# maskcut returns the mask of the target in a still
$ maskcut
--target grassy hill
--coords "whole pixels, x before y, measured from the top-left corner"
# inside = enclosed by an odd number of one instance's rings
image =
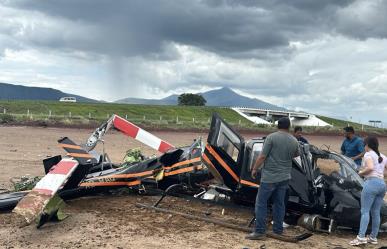
[[[84,124],[91,123],[99,123],[108,119],[112,114],[116,114],[136,123],[147,125],[156,125],[164,127],[168,127],[172,126],[177,128],[181,127],[188,128],[207,128],[213,112],[217,112],[229,123],[243,127],[253,127],[252,123],[239,115],[231,109],[214,107],[200,107],[166,106],[144,105],[118,104],[112,103],[67,103],[55,101],[0,101],[0,113],[4,113],[4,108],[7,114],[13,114],[7,118],[17,121],[39,120],[49,122],[79,123]]]
[[[317,117],[326,122],[336,127],[343,127],[341,128],[348,126],[353,126],[356,130],[369,129],[374,128],[368,125],[359,124],[359,123],[342,120],[332,118],[321,116],[317,116]]]
[[[67,103],[56,101],[10,101],[0,100],[0,123],[34,125],[62,126],[95,128],[105,121],[113,114],[119,115],[137,124],[146,128],[179,129],[208,129],[212,113],[217,112],[229,123],[236,128],[260,132],[271,132],[277,129],[273,126],[257,125],[242,117],[234,111],[228,108],[212,107],[197,107],[154,105],[141,105],[109,103]],[[321,119],[333,125],[333,127],[305,127],[305,133],[339,134],[344,126],[351,125],[360,132],[363,128],[365,132],[371,132],[381,134],[386,134],[387,130],[378,129],[368,126],[362,126],[361,124],[339,120],[321,116],[317,116]]]

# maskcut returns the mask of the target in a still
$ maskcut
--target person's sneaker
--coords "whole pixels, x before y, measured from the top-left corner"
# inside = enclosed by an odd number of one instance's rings
[[[266,235],[261,233],[254,232],[249,234],[244,238],[251,240],[262,240],[266,239]]]
[[[284,222],[283,223],[283,228],[289,228],[290,225]],[[274,223],[272,220],[271,222],[272,226]]]
[[[376,238],[373,238],[370,236],[367,237],[367,242],[371,244],[376,245],[378,244],[378,242]]]
[[[353,240],[349,242],[350,245],[355,246],[366,244],[367,244],[367,238],[361,238],[358,236],[357,235],[356,239]]]

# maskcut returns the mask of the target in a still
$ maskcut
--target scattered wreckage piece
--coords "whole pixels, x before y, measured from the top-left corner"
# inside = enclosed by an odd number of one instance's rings
[[[298,220],[297,226],[298,225],[310,231],[320,232],[329,234],[336,229],[336,225],[333,219],[326,218],[320,215],[317,215],[303,214]]]
[[[113,127],[120,131],[126,135],[133,138],[146,145],[162,153],[164,153],[176,147],[167,142],[148,132],[125,119],[119,116],[114,114],[109,120],[96,129],[92,135],[90,136],[85,145],[87,151],[93,150],[98,142],[102,140],[102,138],[106,133],[110,129]]]
[[[49,202],[51,198],[55,196],[55,195],[59,189],[72,174],[75,170],[79,163],[74,160],[62,160],[44,177],[38,182],[31,192],[30,192],[18,203],[13,212],[20,215],[24,217],[27,225],[31,224],[39,215],[43,214],[44,210],[46,206]]]
[[[20,191],[18,192],[14,192],[4,193],[0,195],[0,212],[5,212],[14,209],[17,204],[21,199],[27,195],[30,191]]]
[[[42,213],[38,218],[37,223],[37,228],[39,228],[49,221],[62,221],[68,217],[68,215],[63,212],[63,209],[65,205],[65,202],[60,198],[58,194],[57,194],[53,197],[52,197],[45,207]]]
[[[67,151],[71,157],[62,159],[61,156],[45,159],[43,162],[46,174],[35,186],[30,192],[19,201],[13,212],[23,217],[26,221],[25,225],[30,225],[33,221],[37,221],[38,227],[44,224],[41,218],[48,215],[51,217],[55,215],[50,208],[46,208],[60,202],[59,197],[55,195],[61,189],[71,188],[78,185],[83,178],[83,174],[93,165],[97,163],[95,157],[66,137],[59,140],[58,139],[59,145]]]

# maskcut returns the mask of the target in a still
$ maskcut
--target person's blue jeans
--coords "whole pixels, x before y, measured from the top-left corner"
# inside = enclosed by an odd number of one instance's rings
[[[289,184],[289,180],[276,183],[267,183],[261,182],[256,199],[255,210],[255,215],[256,221],[255,232],[263,234],[266,232],[266,221],[267,215],[268,201],[271,196],[273,203],[273,208],[272,212],[273,216],[273,232],[277,234],[282,234],[283,230],[283,224],[285,213],[285,198]]]
[[[381,219],[380,218],[380,213],[383,202],[383,199],[386,192],[386,187],[385,183],[383,179],[376,178],[372,178],[365,181],[361,195],[361,217],[359,233],[359,237],[364,238],[369,224],[370,216],[370,211],[372,218],[372,229],[370,234],[372,238],[377,238],[380,226]]]

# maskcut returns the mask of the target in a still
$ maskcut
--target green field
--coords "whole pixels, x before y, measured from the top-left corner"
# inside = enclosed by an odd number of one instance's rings
[[[251,122],[237,114],[236,112],[228,108],[208,107],[165,106],[137,105],[106,103],[69,103],[49,101],[0,101],[0,113],[10,119],[12,115],[14,121],[42,120],[48,122],[80,123],[83,124],[106,121],[113,113],[119,115],[133,122],[140,124],[155,126],[177,128],[208,128],[212,113],[217,112],[230,124],[246,128],[255,126]],[[11,115],[4,115],[4,108],[6,113]]]
[[[3,101],[0,101],[0,123],[17,124],[34,124],[51,126],[60,125],[70,126],[95,127],[105,121],[113,114],[119,115],[137,124],[147,128],[180,129],[208,129],[212,113],[217,112],[229,123],[236,128],[264,132],[270,132],[275,130],[274,126],[257,125],[242,117],[234,111],[228,108],[212,107],[165,106],[145,105],[116,104],[112,103],[67,103],[56,101]],[[341,132],[342,128],[348,125],[352,125],[358,130],[382,134],[387,133],[385,129],[378,129],[351,122],[319,116],[318,117],[328,123],[333,125],[333,127],[307,127],[304,129],[306,133],[312,133],[316,132],[325,133],[336,133]]]

